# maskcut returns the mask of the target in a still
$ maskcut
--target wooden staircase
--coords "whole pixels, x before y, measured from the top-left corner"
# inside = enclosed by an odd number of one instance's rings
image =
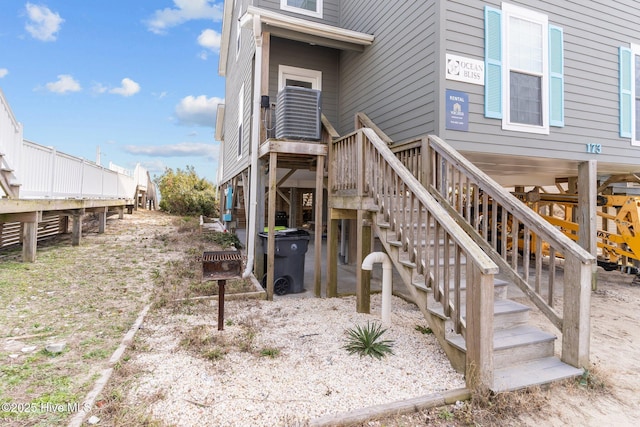
[[[495,278],[494,283],[494,319],[493,323],[494,337],[493,353],[494,369],[494,381],[491,390],[495,392],[509,391],[552,382],[582,375],[583,371],[560,361],[554,354],[555,335],[543,331],[529,324],[530,307],[508,299],[509,282]],[[375,232],[406,285],[423,294],[425,298],[418,298],[416,302],[424,304],[421,308],[428,322],[456,370],[464,372],[465,368],[466,344],[464,327],[460,333],[456,333],[451,317],[445,314],[445,308],[434,296],[433,288],[434,284],[417,273],[417,265],[411,261],[408,252],[403,249],[403,243],[396,239],[396,232],[389,222],[384,221],[382,214],[377,214],[374,227]],[[460,290],[460,311],[465,313],[466,295],[466,282],[462,276]],[[433,239],[425,249],[433,250]],[[462,256],[458,264],[463,265],[467,262]],[[441,256],[444,249],[440,238],[440,245]]]
[[[17,181],[14,171],[9,165],[3,153],[0,153],[0,186],[3,190],[7,197],[12,198],[19,198],[19,193],[20,185]]]
[[[404,284],[408,295],[420,309],[455,369],[464,372],[468,388],[480,387],[498,392],[544,384],[582,374],[589,358],[589,305],[594,257],[557,230],[436,136],[426,136],[394,146],[363,114],[356,117],[358,131],[330,143],[328,183],[331,229],[337,229],[337,220],[345,216],[344,210],[358,211],[358,241],[368,241],[367,233],[374,233],[390,257]],[[508,288],[518,288],[560,333],[557,337],[532,326],[529,321],[530,307],[508,299]],[[559,267],[564,270],[563,282],[559,284],[555,277]],[[561,337],[560,358],[555,355],[555,341]],[[328,247],[335,247],[335,237],[328,236]],[[558,298],[563,302],[561,307],[556,306]]]

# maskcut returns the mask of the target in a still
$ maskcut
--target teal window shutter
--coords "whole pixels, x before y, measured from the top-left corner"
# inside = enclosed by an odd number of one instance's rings
[[[633,56],[631,50],[628,48],[620,46],[619,51],[619,111],[620,137],[625,138],[632,138],[632,60]]]
[[[503,115],[502,110],[502,45],[501,14],[500,10],[485,6],[485,107],[485,117],[501,119]]]
[[[549,97],[550,119],[550,126],[564,127],[564,75],[563,38],[563,29],[555,26],[549,25],[549,81],[549,86],[550,92]]]

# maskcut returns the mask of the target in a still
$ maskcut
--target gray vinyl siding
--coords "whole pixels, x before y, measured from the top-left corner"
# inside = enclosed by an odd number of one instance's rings
[[[236,8],[233,12],[232,26],[229,41],[229,53],[227,62],[225,96],[225,116],[224,120],[225,138],[222,155],[224,164],[223,175],[221,179],[222,184],[231,179],[249,166],[250,156],[252,95],[253,75],[252,71],[255,48],[251,29],[241,29],[241,46],[240,53],[236,60],[236,40],[237,28],[235,24],[239,15],[246,10],[249,0],[238,0]],[[238,116],[239,100],[238,95],[244,82],[244,101],[242,155],[238,158]]]
[[[632,147],[629,139],[619,138],[618,47],[640,42],[637,24],[640,20],[640,9],[635,1],[600,2],[596,1],[570,2],[542,1],[510,1],[518,6],[546,14],[550,24],[563,28],[564,38],[565,127],[550,127],[550,135],[503,131],[501,120],[484,118],[484,86],[448,81],[443,86],[470,94],[469,132],[445,130],[443,120],[439,124],[437,133],[456,148],[465,152],[484,152],[582,161],[592,159],[603,162],[637,164],[640,160],[640,147]],[[483,3],[451,0],[446,2],[446,29],[442,32],[447,52],[480,60],[484,59],[484,24]],[[586,143],[602,144],[602,154],[597,155],[586,153]],[[500,10],[501,2],[493,0],[486,3]]]
[[[308,44],[275,37],[271,38],[269,81],[269,94],[271,102],[275,102],[278,89],[278,74],[280,65],[285,65],[314,70],[322,71],[322,111],[332,124],[336,127],[338,115],[338,51],[333,49],[319,46],[312,46]]]
[[[340,64],[341,87],[340,96],[340,119],[337,130],[342,134],[352,132],[355,112],[363,111],[396,142],[415,136],[432,132],[435,127],[436,80],[435,76],[436,34],[436,5],[434,1],[412,1],[392,2],[384,0],[351,0],[342,2],[341,14],[343,28],[375,35],[375,42],[362,53],[342,52]]]
[[[257,0],[253,3],[258,7],[275,11],[282,14],[298,18],[335,26],[340,26],[340,15],[339,13],[341,0],[323,0],[323,10],[322,19],[286,10],[281,10],[280,8],[281,0]]]

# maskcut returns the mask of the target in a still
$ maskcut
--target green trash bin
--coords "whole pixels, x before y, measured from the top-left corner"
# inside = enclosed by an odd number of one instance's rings
[[[310,238],[309,233],[305,230],[301,230],[293,228],[283,230],[275,231],[274,277],[274,293],[277,295],[284,295],[288,293],[299,293],[304,292],[304,271],[305,255],[308,249],[308,245]],[[268,232],[263,232],[258,235],[262,239],[265,271],[267,266],[268,236]],[[265,274],[262,281],[263,288],[266,288],[267,275]]]

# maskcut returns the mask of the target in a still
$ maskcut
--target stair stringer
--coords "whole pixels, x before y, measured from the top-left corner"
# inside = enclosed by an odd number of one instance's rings
[[[441,347],[449,359],[452,366],[455,370],[461,373],[465,373],[466,363],[466,353],[450,343],[447,339],[447,326],[445,321],[434,314],[427,307],[432,304],[440,304],[433,298],[432,293],[419,289],[413,285],[413,278],[415,273],[415,269],[401,263],[399,255],[400,249],[397,247],[389,244],[387,238],[387,228],[380,226],[377,220],[377,216],[373,215],[372,227],[379,240],[399,274],[410,297],[422,313]]]

